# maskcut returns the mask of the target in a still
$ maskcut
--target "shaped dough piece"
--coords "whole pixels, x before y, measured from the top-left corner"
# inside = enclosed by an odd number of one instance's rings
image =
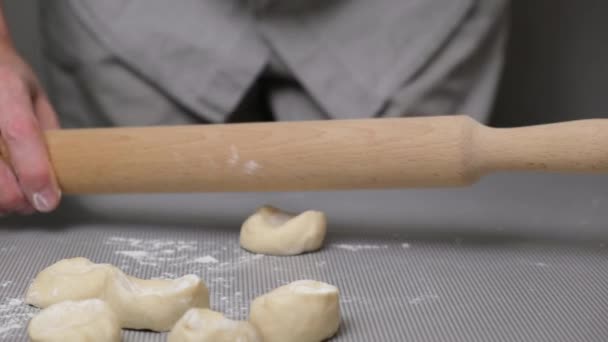
[[[28,333],[31,341],[36,342],[79,342],[83,341],[94,342],[117,342],[121,340],[121,329],[117,317],[108,305],[103,301],[96,299],[92,299],[78,302],[72,301],[66,301],[52,305],[38,313],[30,322],[28,328]]]
[[[206,309],[190,309],[175,325],[168,337],[168,342],[263,342],[257,330],[251,323],[242,321],[236,321],[225,318],[222,314]]]
[[[144,280],[128,276],[122,273],[118,273],[106,290],[104,298],[108,301],[119,318],[122,327],[133,329],[144,329],[158,331],[169,331],[189,308],[209,308],[209,296],[208,289],[196,275],[187,275],[181,278],[173,280]]]
[[[75,301],[94,298],[99,298],[103,292],[107,282],[111,275],[115,271],[115,267],[108,264],[96,264],[85,258],[75,258],[71,259],[64,259],[48,267],[39,273],[28,289],[25,300],[29,304],[40,308],[44,308],[50,305],[68,300]]]
[[[322,247],[326,234],[326,217],[323,212],[315,211],[307,211],[297,215],[291,214],[270,206],[266,206],[259,209],[243,223],[240,235],[240,243],[242,248],[254,253],[283,256],[300,254],[317,250]]]
[[[255,325],[262,336],[264,342],[319,342],[327,339],[336,334],[340,324],[339,291],[336,287],[328,284],[311,280],[301,280],[278,288],[254,300],[251,307],[250,322]]]
[[[189,275],[173,280],[144,280],[129,276],[114,266],[107,264],[96,264],[84,258],[62,260],[40,272],[29,288],[26,297],[26,303],[43,308],[67,300],[100,299],[105,301],[116,314],[122,328],[143,329],[158,331],[168,331],[189,308],[209,308],[209,292],[204,283],[195,275]]]

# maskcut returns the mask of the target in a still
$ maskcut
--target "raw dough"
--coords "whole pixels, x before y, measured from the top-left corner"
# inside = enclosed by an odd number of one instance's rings
[[[313,251],[320,249],[326,236],[326,217],[323,212],[315,211],[307,211],[298,215],[294,215],[269,206],[265,206],[259,209],[244,222],[241,229],[240,238],[240,243],[243,249],[256,253],[272,255],[295,255]]]
[[[28,332],[31,341],[36,342],[79,342],[83,341],[94,342],[117,342],[121,340],[121,329],[117,317],[108,305],[103,301],[96,299],[91,299],[83,301],[65,301],[48,307],[35,316],[29,323]]]
[[[319,342],[327,339],[336,334],[340,324],[339,291],[335,286],[312,280],[302,280],[283,286],[255,299],[252,304],[250,314],[250,322],[255,325],[261,334],[264,342]]]
[[[143,329],[158,331],[168,331],[189,308],[209,308],[209,295],[208,290],[204,283],[195,275],[189,275],[173,280],[145,280],[132,277],[125,274],[117,268],[108,264],[96,264],[84,258],[62,260],[40,272],[28,290],[26,297],[26,303],[43,308],[67,300],[78,300],[96,298],[106,301],[116,314],[122,328]]]
[[[48,267],[39,273],[29,288],[26,295],[26,303],[41,308],[67,300],[71,300],[75,301],[93,298],[98,298],[104,291],[106,284],[114,269],[114,267],[108,264],[96,264],[85,258],[75,258],[71,259],[64,259]]]
[[[262,340],[257,330],[251,323],[242,321],[235,321],[225,318],[222,314],[206,309],[190,309],[175,325],[168,337],[168,342],[261,342]]]
[[[158,331],[169,331],[184,313],[191,308],[209,308],[209,295],[208,290],[201,280],[195,275],[189,275],[173,280],[144,280],[128,276],[120,271],[107,288],[104,296],[118,316],[122,327],[133,329],[144,329]]]

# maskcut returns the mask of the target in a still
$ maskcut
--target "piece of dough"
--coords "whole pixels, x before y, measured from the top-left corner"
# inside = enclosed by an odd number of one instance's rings
[[[206,309],[191,309],[175,324],[168,337],[168,342],[261,342],[262,340],[257,330],[251,323],[244,321],[236,321],[225,318],[221,313],[216,312]]]
[[[189,275],[173,280],[144,280],[128,276],[123,273],[117,273],[116,276],[107,288],[104,297],[109,302],[119,318],[122,327],[133,329],[144,329],[158,331],[169,331],[184,313],[191,308],[209,308],[209,295],[208,290],[201,280],[195,275]]]
[[[121,340],[121,329],[117,317],[108,305],[103,301],[96,299],[91,299],[83,301],[66,301],[52,305],[38,313],[30,322],[28,328],[29,337],[32,342],[80,342],[84,341],[93,342],[117,342]]]
[[[129,276],[114,266],[107,264],[96,264],[84,258],[62,260],[40,272],[29,288],[26,297],[26,303],[42,308],[67,300],[79,300],[97,298],[105,301],[117,315],[121,327],[133,329],[144,329],[158,331],[168,331],[189,308],[209,308],[209,292],[204,283],[196,275],[188,275],[178,279],[170,280],[144,280]]]
[[[302,280],[283,286],[255,299],[251,305],[250,320],[261,334],[264,342],[319,342],[327,339],[336,334],[340,324],[339,291],[335,286],[312,280]]]
[[[96,264],[85,258],[73,258],[62,260],[48,267],[39,273],[28,289],[25,301],[29,304],[41,308],[67,300],[71,300],[75,301],[94,298],[99,298],[106,286],[108,279],[114,271],[114,267],[108,264]]]
[[[326,217],[324,213],[319,211],[307,211],[297,215],[291,214],[269,206],[264,206],[258,210],[243,223],[240,235],[240,243],[242,248],[255,253],[284,256],[300,254],[317,250],[322,247],[326,234]]]

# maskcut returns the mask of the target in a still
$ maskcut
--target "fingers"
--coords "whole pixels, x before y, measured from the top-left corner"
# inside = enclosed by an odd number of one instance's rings
[[[57,115],[48,98],[46,94],[41,93],[36,97],[35,107],[35,111],[39,121],[42,130],[46,130],[59,129],[60,127]]]
[[[41,127],[34,113],[34,106],[29,90],[21,78],[12,71],[0,69],[0,109],[0,131],[5,141],[9,152],[14,173],[16,179],[12,180],[5,176],[6,188],[13,190],[14,182],[17,182],[22,192],[35,209],[41,212],[50,212],[56,208],[60,200],[61,195],[50,164],[46,147],[41,132]],[[14,206],[10,192],[6,202],[0,202],[0,207],[16,210],[22,209]],[[44,124],[53,125],[53,121],[48,121]]]
[[[29,204],[18,185],[17,180],[8,166],[4,163],[0,161],[0,216],[3,216],[13,212],[28,208]]]

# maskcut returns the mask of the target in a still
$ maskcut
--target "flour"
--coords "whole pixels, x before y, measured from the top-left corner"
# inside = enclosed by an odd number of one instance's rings
[[[228,164],[232,166],[234,166],[238,164],[240,158],[238,150],[235,145],[231,145],[230,148],[230,155],[228,159]]]
[[[187,274],[193,274],[201,277],[210,290],[212,297],[212,302],[221,303],[224,314],[230,319],[246,319],[251,298],[245,298],[241,294],[237,296],[233,291],[239,286],[239,282],[234,275],[240,269],[257,263],[265,256],[260,254],[252,254],[241,249],[237,240],[222,244],[209,240],[168,240],[133,238],[114,236],[104,241],[105,246],[119,259],[111,262],[116,264],[120,268],[135,276],[156,279],[175,279]]]
[[[412,305],[416,305],[421,304],[425,302],[434,301],[438,300],[440,298],[438,295],[432,294],[425,294],[414,298],[412,298],[407,302]]]
[[[104,244],[118,247],[113,253],[122,258],[120,266],[121,269],[128,269],[130,264],[134,263],[139,266],[159,268],[165,271],[173,267],[183,269],[184,265],[188,273],[199,271],[221,272],[234,270],[246,264],[262,258],[264,255],[248,253],[242,250],[237,243],[219,246],[212,242],[199,242],[195,240],[190,241],[178,240],[138,239],[119,237],[110,237]],[[221,254],[226,255],[221,261],[216,257]],[[232,254],[227,248],[232,247]],[[204,252],[203,256],[198,252]]]
[[[365,301],[354,297],[346,295],[347,294],[342,294],[340,297],[340,303],[345,304],[358,303],[362,303]]]
[[[174,240],[156,239],[139,239],[119,237],[111,237],[104,243],[110,245],[118,245],[134,247],[138,247],[145,250],[156,250],[160,252],[171,250],[189,250],[196,249],[197,242],[195,241]]]
[[[12,283],[12,281],[6,281],[1,283],[0,284],[0,288],[5,288],[11,285]]]
[[[23,300],[16,298],[11,298],[7,299],[7,306],[10,307],[18,306],[23,304]]]
[[[246,162],[245,162],[243,166],[244,172],[249,175],[253,175],[254,174],[260,169],[261,169],[261,165],[255,161],[254,160],[250,160]]]
[[[114,253],[126,256],[139,260],[149,257],[149,253],[145,251],[117,251]]]
[[[207,270],[211,272],[221,272],[232,271],[237,269],[245,265],[261,259],[265,256],[261,254],[252,254],[245,252],[245,255],[241,256],[234,260],[228,262],[224,262],[220,263],[216,266],[210,266]]]
[[[105,241],[105,245],[117,246],[122,249],[114,251],[114,254],[121,256],[136,262],[138,265],[158,267],[187,262],[189,252],[197,250],[199,244],[195,241],[174,240],[146,239],[139,239],[119,237],[111,237]],[[129,265],[121,265],[121,268],[127,269]]]
[[[407,249],[411,248],[411,245],[408,243],[402,243],[402,248]]]
[[[229,156],[227,160],[227,164],[232,167],[236,167],[239,166],[241,159],[238,149],[235,145],[230,145],[230,151]],[[247,160],[242,163],[242,168],[244,173],[250,175],[254,175],[258,170],[262,168],[260,164],[254,160]]]
[[[350,251],[355,252],[357,252],[363,250],[372,250],[383,249],[387,249],[390,247],[387,245],[381,245],[359,244],[332,244],[331,247],[333,247]]]
[[[192,262],[193,263],[207,264],[212,263],[212,264],[219,263],[219,261],[215,258],[209,255],[207,256],[205,256],[194,259]]]
[[[9,338],[22,331],[22,330],[30,319],[34,316],[35,309],[24,304],[23,300],[18,298],[5,298],[0,303],[0,339]]]

